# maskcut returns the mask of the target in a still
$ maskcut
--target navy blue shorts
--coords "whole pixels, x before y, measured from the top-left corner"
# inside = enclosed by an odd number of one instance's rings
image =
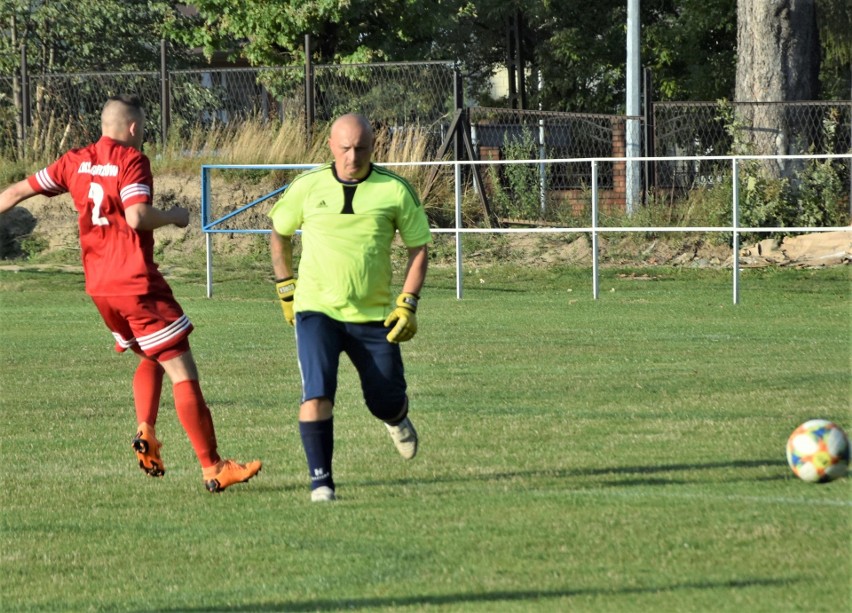
[[[359,373],[364,399],[369,410],[377,417],[384,420],[391,420],[399,416],[406,403],[406,383],[399,345],[388,342],[386,338],[388,331],[381,322],[355,323],[340,322],[318,312],[297,312],[295,326],[297,350],[302,383],[302,402],[321,397],[329,398],[334,405],[337,386],[340,354],[345,352]]]

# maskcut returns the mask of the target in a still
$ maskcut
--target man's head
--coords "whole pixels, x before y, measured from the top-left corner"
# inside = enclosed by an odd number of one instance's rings
[[[137,96],[123,96],[111,96],[104,105],[102,113],[102,134],[111,138],[121,143],[135,148],[141,151],[144,137],[145,113],[141,106],[141,102]]]
[[[347,114],[340,117],[332,124],[330,137],[328,143],[334,158],[335,169],[339,179],[346,181],[353,181],[363,179],[369,172],[374,142],[373,131],[367,119],[361,115],[355,114]]]

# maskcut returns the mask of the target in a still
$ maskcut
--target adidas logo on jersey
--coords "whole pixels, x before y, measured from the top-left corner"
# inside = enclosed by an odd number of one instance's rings
[[[325,201],[323,199],[317,206],[316,208],[327,208],[327,205]]]

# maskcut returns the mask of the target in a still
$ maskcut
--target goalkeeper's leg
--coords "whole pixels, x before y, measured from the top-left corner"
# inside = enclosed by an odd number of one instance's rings
[[[408,399],[406,398],[405,404],[399,415],[404,415],[401,419],[395,418],[385,422],[385,425],[397,450],[402,457],[407,460],[415,458],[418,448],[418,436],[413,424],[408,416]]]
[[[363,393],[366,405],[373,415],[384,422],[397,450],[404,459],[414,459],[418,449],[418,435],[408,415],[409,407],[404,369],[399,345],[387,341],[382,328],[364,324],[347,326],[354,341],[348,346],[346,351],[359,373]]]
[[[296,335],[299,364],[302,380],[302,401],[299,411],[299,429],[310,478],[311,500],[315,502],[331,501],[336,499],[332,467],[334,447],[334,433],[333,410],[337,384],[337,374],[340,354],[345,341],[344,324],[320,313],[312,312],[301,312],[296,314]]]
[[[334,447],[334,437],[333,406],[330,399],[322,397],[308,400],[300,406],[299,426],[300,436],[305,454],[311,482],[311,500],[315,502],[330,501],[336,499],[332,468]]]

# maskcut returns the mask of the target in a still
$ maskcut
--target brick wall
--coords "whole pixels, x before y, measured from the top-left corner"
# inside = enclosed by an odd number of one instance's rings
[[[612,189],[598,189],[598,204],[600,212],[611,213],[623,213],[626,209],[626,162],[615,162],[612,169]],[[552,190],[549,195],[552,200],[570,205],[574,214],[581,214],[590,203],[590,192],[578,189],[573,190]],[[625,124],[624,119],[618,118],[612,122],[612,150],[611,157],[625,157],[626,153]],[[484,161],[494,161],[503,159],[500,148],[494,147],[481,146],[479,150],[479,158]]]

